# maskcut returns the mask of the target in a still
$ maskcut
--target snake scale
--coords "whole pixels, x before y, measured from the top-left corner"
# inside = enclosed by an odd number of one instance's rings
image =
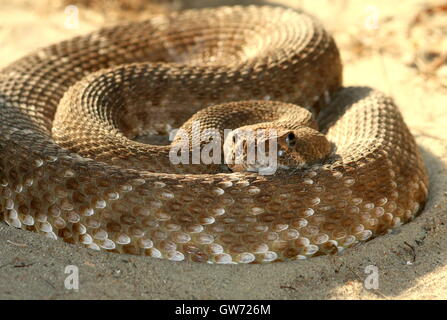
[[[427,197],[428,179],[418,148],[398,109],[390,98],[373,89],[364,87],[342,87],[342,62],[334,40],[314,18],[296,10],[265,6],[237,6],[184,11],[155,17],[145,21],[107,28],[44,48],[22,58],[0,71],[0,217],[9,225],[94,249],[174,260],[214,263],[257,263],[298,259],[323,254],[332,254],[386,232],[414,218],[423,207]],[[166,135],[173,128],[184,126],[191,132],[187,119],[197,117],[208,127],[218,122],[234,128],[261,124],[264,110],[271,117],[288,125],[299,117],[301,123],[282,140],[310,157],[311,161],[285,167],[268,176],[235,167],[226,169],[216,165],[173,165],[166,156],[167,145],[151,145],[138,140],[143,135]],[[310,129],[317,140],[308,139]],[[297,136],[290,133],[299,127]]]

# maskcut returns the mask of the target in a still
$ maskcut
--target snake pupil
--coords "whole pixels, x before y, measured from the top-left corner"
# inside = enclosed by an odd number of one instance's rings
[[[291,147],[295,146],[296,142],[296,137],[294,133],[292,132],[291,132],[287,135],[286,140],[286,142],[289,147]]]

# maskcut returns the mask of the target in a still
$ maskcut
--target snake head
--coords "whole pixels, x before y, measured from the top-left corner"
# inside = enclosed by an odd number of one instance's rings
[[[289,168],[303,167],[308,164],[312,164],[325,159],[332,151],[332,145],[327,139],[325,135],[314,129],[307,127],[300,127],[294,130],[280,130],[278,133],[278,149],[277,151],[278,163],[280,167]]]
[[[224,152],[225,162],[232,171],[237,172],[244,171],[257,172],[263,174],[272,174],[276,172],[276,169],[287,169],[300,168],[307,164],[311,164],[324,159],[331,153],[332,149],[331,144],[323,134],[309,127],[302,127],[292,130],[280,128],[259,128],[254,125],[238,128],[226,136],[224,144]]]

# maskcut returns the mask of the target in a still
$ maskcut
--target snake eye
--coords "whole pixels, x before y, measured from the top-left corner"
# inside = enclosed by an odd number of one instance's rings
[[[288,146],[291,147],[295,146],[296,142],[296,137],[294,133],[293,132],[289,132],[291,133],[287,133],[289,134],[287,135],[285,140]]]

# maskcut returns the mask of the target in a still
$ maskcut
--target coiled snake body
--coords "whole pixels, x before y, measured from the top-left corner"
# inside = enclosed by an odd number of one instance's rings
[[[342,69],[338,50],[333,40],[313,17],[288,9],[267,7],[223,7],[214,9],[191,10],[153,18],[147,21],[109,28],[44,48],[17,61],[0,72],[0,215],[10,225],[92,248],[176,260],[216,263],[248,263],[300,259],[317,254],[333,253],[382,233],[411,219],[422,209],[427,196],[427,175],[416,145],[396,106],[384,94],[368,88],[342,88]],[[166,134],[170,128],[178,128],[198,110],[203,126],[226,125],[230,129],[254,125],[273,118],[295,128],[294,121],[311,122],[330,147],[308,163],[281,169],[271,176],[235,169],[233,173],[215,165],[173,165],[167,156],[168,146],[155,146],[138,142],[136,137],[149,133]],[[303,154],[315,154],[314,147],[319,144],[298,136],[297,145],[302,146]],[[313,115],[298,107],[294,110],[290,103],[312,111]]]

